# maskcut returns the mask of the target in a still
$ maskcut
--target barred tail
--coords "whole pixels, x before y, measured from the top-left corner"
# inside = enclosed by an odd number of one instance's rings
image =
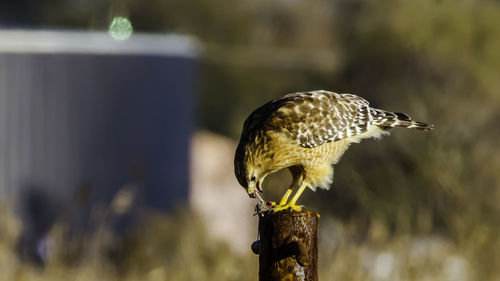
[[[402,127],[415,129],[427,131],[433,129],[435,125],[432,125],[412,120],[409,116],[403,113],[397,112],[392,112],[376,109],[370,108],[370,112],[372,119],[372,124],[376,125],[385,129],[396,127]]]

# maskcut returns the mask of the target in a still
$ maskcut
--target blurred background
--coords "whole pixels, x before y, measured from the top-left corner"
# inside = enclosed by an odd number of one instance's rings
[[[397,129],[381,141],[367,140],[351,147],[337,166],[331,191],[306,192],[299,202],[321,213],[319,280],[500,280],[500,118],[500,2],[491,0],[387,0],[377,1],[355,0],[209,0],[43,1],[0,1],[0,280],[257,280],[258,258],[250,252],[250,244],[257,238],[257,219],[252,216],[254,204],[234,179],[233,154],[245,118],[254,109],[270,99],[286,93],[320,89],[357,94],[369,100],[374,107],[407,113],[415,119],[437,126],[431,133]],[[291,180],[287,171],[271,176],[264,185],[266,200],[277,200]]]

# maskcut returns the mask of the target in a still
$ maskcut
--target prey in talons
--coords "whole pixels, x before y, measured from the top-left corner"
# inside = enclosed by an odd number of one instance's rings
[[[298,198],[301,194],[305,188],[299,188],[299,189],[289,203],[288,200],[293,190],[290,188],[288,189],[278,204],[276,202],[268,201],[263,200],[259,193],[264,193],[260,185],[256,186],[258,187],[248,188],[247,192],[251,198],[258,198],[260,202],[256,205],[255,210],[256,213],[254,215],[272,211],[273,212],[277,212],[289,209],[294,210],[299,212],[302,210],[302,206],[294,204]]]

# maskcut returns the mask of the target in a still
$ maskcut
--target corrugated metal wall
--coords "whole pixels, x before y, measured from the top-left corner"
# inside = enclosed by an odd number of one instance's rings
[[[30,186],[44,190],[56,197],[69,197],[79,185],[85,184],[91,187],[94,200],[108,200],[120,188],[127,184],[143,182],[146,202],[153,206],[164,208],[186,199],[188,190],[188,145],[193,126],[193,105],[196,64],[196,57],[160,54],[133,54],[59,53],[29,52],[19,53],[14,52],[0,52],[0,193],[2,197],[16,194]]]

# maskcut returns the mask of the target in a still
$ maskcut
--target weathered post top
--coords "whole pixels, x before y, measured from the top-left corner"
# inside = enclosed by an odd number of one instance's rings
[[[259,233],[260,237],[259,258],[259,281],[295,280],[308,281],[318,281],[317,267],[318,261],[318,237],[319,229],[318,224],[319,218],[319,214],[311,211],[303,211],[299,212],[291,210],[276,212],[268,212],[261,216],[259,220]]]

